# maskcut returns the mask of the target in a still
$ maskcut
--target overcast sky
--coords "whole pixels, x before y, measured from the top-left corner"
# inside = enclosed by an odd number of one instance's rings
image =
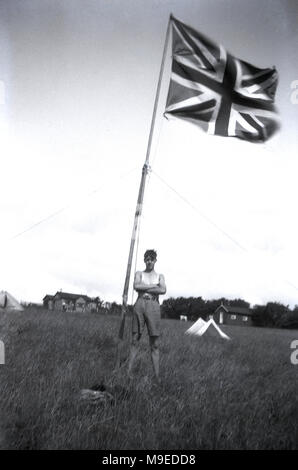
[[[134,214],[141,171],[145,158],[154,101],[169,13],[225,46],[234,55],[261,68],[276,66],[280,78],[276,99],[281,121],[281,130],[265,144],[253,144],[236,139],[210,136],[186,121],[162,118],[170,75],[170,50],[168,51],[150,161],[153,170],[146,189],[143,220],[141,227],[137,268],[143,270],[143,251],[153,247],[159,252],[156,270],[164,273],[168,289],[166,296],[201,296],[206,299],[224,296],[228,298],[241,297],[252,304],[279,301],[292,307],[298,303],[297,238],[298,165],[297,144],[298,107],[291,84],[298,79],[298,2],[294,0],[125,0],[1,0],[0,5],[0,128],[1,176],[0,193],[1,241],[0,288],[8,291],[20,300],[41,302],[45,294],[53,294],[58,290],[99,296],[105,300],[121,302]]]

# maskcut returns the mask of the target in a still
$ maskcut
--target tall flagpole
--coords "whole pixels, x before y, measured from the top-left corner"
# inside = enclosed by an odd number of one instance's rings
[[[168,45],[172,15],[170,15],[168,23],[164,47],[162,59],[156,93],[150,131],[147,148],[145,162],[143,166],[137,202],[132,233],[125,280],[122,298],[123,299],[121,317],[121,323],[119,333],[119,339],[122,340],[124,335],[125,319],[128,297],[129,284],[136,237],[140,219],[142,212],[144,195],[146,180],[149,170],[149,161],[156,116],[162,81],[166,56]],[[120,358],[118,353],[117,362],[119,366]]]

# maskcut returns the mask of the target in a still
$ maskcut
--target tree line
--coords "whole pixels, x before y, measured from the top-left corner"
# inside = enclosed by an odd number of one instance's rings
[[[235,299],[231,300],[223,297],[218,299],[209,300],[205,300],[201,297],[180,297],[176,298],[170,298],[163,301],[162,308],[162,318],[179,319],[181,315],[187,316],[188,320],[195,321],[200,317],[205,320],[214,313],[216,309],[221,303],[226,306],[235,307],[241,307],[250,308],[250,304],[242,299]],[[253,325],[265,327],[290,328],[298,328],[298,304],[292,309],[278,302],[269,302],[265,305],[256,305],[251,308]]]

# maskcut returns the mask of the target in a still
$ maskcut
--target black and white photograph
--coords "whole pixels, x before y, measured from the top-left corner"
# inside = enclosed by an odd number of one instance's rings
[[[298,0],[0,0],[0,261],[0,449],[11,451],[96,451],[98,465],[146,465],[167,464],[198,465],[202,451],[289,451],[298,449],[298,248],[297,202],[298,198]]]

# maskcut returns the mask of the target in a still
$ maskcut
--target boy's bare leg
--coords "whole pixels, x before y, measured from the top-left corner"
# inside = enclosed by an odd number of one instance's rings
[[[152,360],[153,367],[156,378],[159,382],[159,353],[158,340],[158,336],[151,336],[150,339],[151,356]]]

